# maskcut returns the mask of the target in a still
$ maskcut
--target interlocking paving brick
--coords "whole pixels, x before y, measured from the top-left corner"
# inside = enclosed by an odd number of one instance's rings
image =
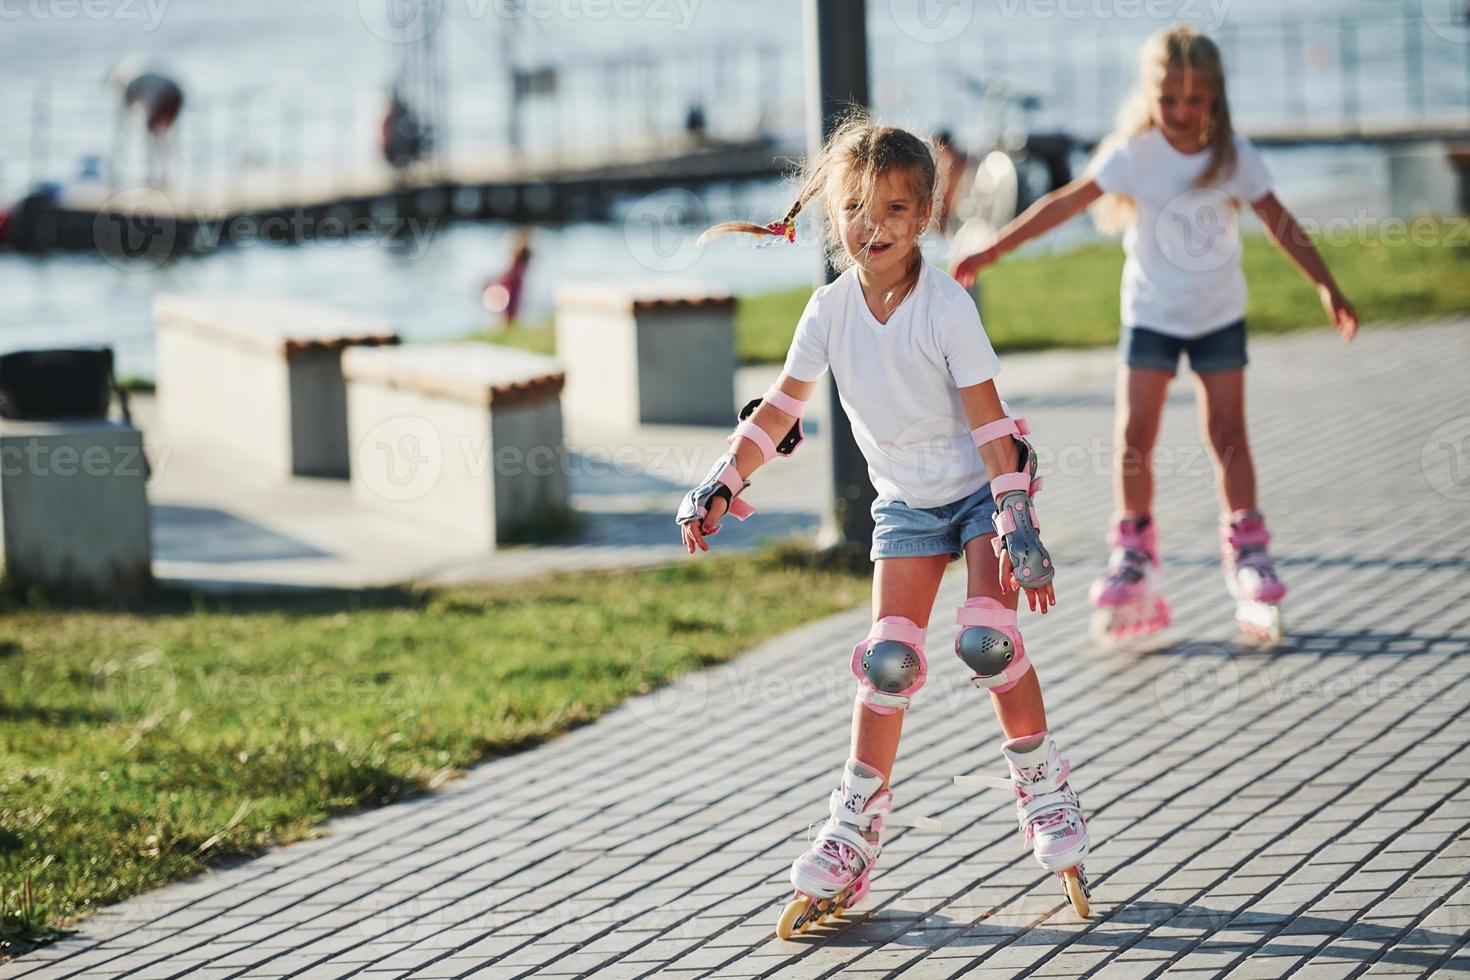
[[[154,976],[189,968],[194,976],[271,975],[558,976],[1010,976],[1280,976],[1323,978],[1465,969],[1449,956],[1470,933],[1470,478],[1429,434],[1469,414],[1470,333],[1461,322],[1366,331],[1347,349],[1323,333],[1253,341],[1251,437],[1278,561],[1290,588],[1287,643],[1270,652],[1236,646],[1214,549],[1215,511],[1187,384],[1176,385],[1159,439],[1177,471],[1159,480],[1157,512],[1176,624],[1153,644],[1098,651],[1087,637],[1086,583],[1102,563],[1102,533],[1110,508],[1111,357],[1098,352],[1009,360],[1000,386],[1050,454],[1041,506],[1060,573],[1057,611],[1021,621],[1046,692],[1048,713],[1091,822],[1094,918],[1077,923],[1054,882],[1025,854],[1005,795],[958,790],[951,775],[1000,769],[992,710],[941,651],[964,581],[949,577],[935,606],[930,681],[907,719],[894,785],[897,810],[941,819],[941,833],[892,832],[866,906],[791,943],[774,939],[774,918],[790,892],[785,871],[819,818],[846,747],[852,685],[845,652],[867,627],[865,608],[817,621],[534,750],[487,762],[438,793],[328,823],[324,836],[122,904],[82,923],[79,935],[0,967],[0,977]],[[756,482],[755,504],[763,486],[794,503],[789,481]]]

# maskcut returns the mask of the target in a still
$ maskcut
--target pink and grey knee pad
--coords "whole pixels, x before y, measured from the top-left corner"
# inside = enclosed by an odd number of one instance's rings
[[[867,637],[855,646],[851,663],[852,672],[859,681],[858,699],[876,713],[887,715],[908,707],[912,697],[925,683],[927,676],[927,661],[923,652],[925,630],[906,617],[887,616],[874,623]]]
[[[971,597],[958,609],[957,622],[962,628],[955,641],[955,653],[975,673],[971,680],[975,685],[1002,694],[1014,688],[1032,667],[1026,655],[1015,612],[991,597]]]

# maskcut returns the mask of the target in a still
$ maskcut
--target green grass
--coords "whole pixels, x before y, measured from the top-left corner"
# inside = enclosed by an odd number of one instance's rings
[[[495,343],[553,356],[555,352],[554,331],[550,319],[534,324],[515,324],[505,328],[491,331],[479,331],[466,335],[465,340]]]
[[[711,555],[651,570],[560,575],[527,582],[435,590],[390,590],[345,595],[224,601],[164,593],[129,611],[98,607],[0,606],[6,625],[0,645],[0,868],[4,899],[0,956],[25,950],[89,911],[191,874],[209,864],[308,836],[327,816],[421,794],[480,760],[526,747],[597,717],[628,697],[732,655],[794,625],[867,601],[870,565],[823,558],[787,544],[754,556]],[[34,909],[26,915],[19,897],[28,878],[34,885]],[[668,735],[649,728],[650,742]]]
[[[1119,294],[1123,257],[1119,244],[1108,241],[1057,254],[1014,256],[981,275],[983,316],[988,335],[999,352],[1107,345],[1117,342]],[[1365,323],[1387,323],[1426,315],[1470,312],[1470,252],[1463,229],[1456,235],[1447,221],[1431,245],[1379,244],[1321,248],[1327,263]],[[1250,290],[1249,325],[1254,335],[1327,327],[1327,320],[1313,288],[1279,250],[1257,235],[1245,238],[1243,262]],[[778,362],[783,361],[795,326],[812,290],[803,287],[742,300],[737,321],[737,346],[743,362]]]

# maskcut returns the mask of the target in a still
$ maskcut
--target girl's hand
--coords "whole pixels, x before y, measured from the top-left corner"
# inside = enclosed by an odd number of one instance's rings
[[[999,565],[999,582],[1002,593],[1013,591],[1024,592],[1030,609],[1034,612],[1038,611],[1043,615],[1047,613],[1049,608],[1057,603],[1054,590],[1054,579],[1039,589],[1023,587],[1014,573],[1009,553],[1002,548]]]
[[[689,554],[694,554],[696,546],[703,551],[709,551],[709,546],[706,540],[707,528],[718,528],[720,520],[726,513],[727,505],[722,497],[716,496],[710,501],[707,515],[703,521],[694,521],[681,525],[683,541]]]
[[[1359,323],[1355,309],[1340,291],[1333,287],[1323,286],[1319,288],[1319,297],[1334,327],[1346,341],[1352,341],[1358,329]]]
[[[991,246],[965,257],[956,264],[951,275],[963,286],[968,289],[972,288],[979,272],[999,260],[999,253]]]

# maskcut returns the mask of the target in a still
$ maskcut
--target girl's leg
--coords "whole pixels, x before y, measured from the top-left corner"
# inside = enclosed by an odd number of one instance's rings
[[[1244,368],[1195,375],[1201,400],[1200,420],[1201,427],[1209,442],[1215,465],[1219,491],[1224,513],[1257,509],[1256,484],[1253,463],[1247,440],[1244,401]]]
[[[1004,694],[991,693],[993,706],[1002,729],[1009,740],[1046,731],[1048,726],[1038,677],[1034,668],[1024,675],[1016,685]],[[968,576],[967,597],[991,597],[1013,610],[1017,609],[1019,596],[1016,592],[1002,593],[998,581],[999,561],[992,548],[993,534],[970,539],[965,548]]]
[[[1063,760],[1049,729],[1037,673],[1033,665],[1004,695],[991,691],[993,707],[1007,738],[1002,749],[1017,796],[1017,814],[1037,861],[1048,871],[1072,873],[1067,869],[1079,868],[1090,847],[1086,824],[1077,796],[1068,783],[1069,765]],[[997,581],[998,561],[991,546],[992,534],[968,541],[965,548],[969,576],[968,595],[995,599],[1014,610],[1018,604],[1016,593],[1001,594]],[[1067,884],[1068,894],[1079,914],[1086,915],[1086,887],[1083,879],[1074,873]]]
[[[888,616],[904,616],[922,628],[927,626],[939,585],[949,559],[948,554],[908,558],[887,558],[876,561],[873,585],[873,622]],[[903,710],[885,715],[872,710],[859,700],[854,706],[850,755],[883,774],[887,787],[897,752],[902,726]]]
[[[1122,365],[1118,371],[1115,422],[1116,499],[1121,511],[1137,515],[1150,513],[1154,486],[1152,466],[1152,451],[1155,445],[1168,386],[1173,376],[1170,372]]]

